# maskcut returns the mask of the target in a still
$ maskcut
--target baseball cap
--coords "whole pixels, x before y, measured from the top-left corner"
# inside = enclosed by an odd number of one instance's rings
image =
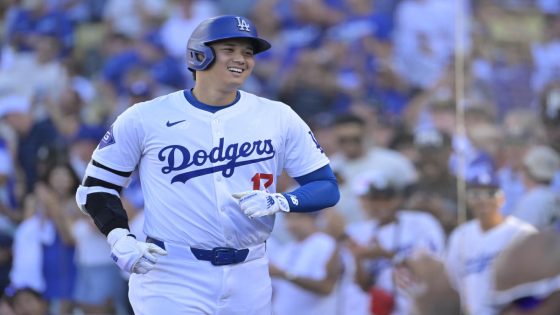
[[[418,132],[414,135],[414,144],[420,149],[428,149],[451,148],[451,137],[448,135],[438,130],[434,129],[429,129]]]
[[[525,155],[523,159],[523,163],[530,175],[534,178],[538,180],[550,181],[554,178],[555,174],[560,168],[560,155],[553,149],[544,145],[539,145],[531,148]]]
[[[24,95],[14,94],[9,94],[0,97],[0,118],[8,114],[13,113],[28,113],[31,107],[31,101],[29,97]]]
[[[498,189],[500,188],[499,181],[495,173],[490,171],[480,171],[466,178],[467,188],[483,188]]]
[[[353,189],[355,194],[360,197],[368,196],[375,198],[377,197],[382,198],[390,198],[396,195],[397,189],[394,179],[386,171],[376,170],[371,170],[358,177],[355,181],[353,185]]]

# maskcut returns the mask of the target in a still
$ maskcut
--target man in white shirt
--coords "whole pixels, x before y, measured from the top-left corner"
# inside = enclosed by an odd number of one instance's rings
[[[499,189],[499,182],[494,174],[480,173],[467,180],[467,204],[475,219],[461,225],[452,232],[448,244],[448,249],[445,263],[452,286],[458,291],[464,312],[469,315],[490,315],[495,314],[490,302],[489,295],[492,283],[492,276],[491,271],[495,258],[510,244],[518,237],[525,236],[536,231],[534,227],[513,217],[504,217],[501,213],[500,209],[503,203],[503,195]]]

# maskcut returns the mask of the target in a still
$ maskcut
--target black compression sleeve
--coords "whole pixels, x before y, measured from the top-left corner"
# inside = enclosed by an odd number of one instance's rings
[[[85,208],[92,218],[95,224],[102,233],[106,235],[115,228],[122,228],[129,229],[128,222],[128,218],[125,210],[119,197],[112,194],[99,192],[97,193],[92,193],[87,196],[87,200]]]

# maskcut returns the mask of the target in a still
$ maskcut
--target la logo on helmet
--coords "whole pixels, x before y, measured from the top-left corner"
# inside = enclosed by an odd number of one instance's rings
[[[238,27],[240,31],[245,31],[250,32],[250,26],[245,20],[240,17],[236,17],[236,18],[238,22],[237,28]]]

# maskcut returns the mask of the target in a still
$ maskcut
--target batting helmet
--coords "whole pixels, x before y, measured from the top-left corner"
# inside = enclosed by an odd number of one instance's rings
[[[215,56],[213,51],[209,44],[225,39],[244,38],[252,40],[255,54],[268,50],[271,46],[270,43],[263,39],[258,37],[257,31],[253,23],[245,17],[229,15],[225,15],[208,19],[199,24],[196,29],[192,33],[187,45],[187,52],[188,68],[193,71],[197,70],[199,71],[207,69],[213,61]]]

